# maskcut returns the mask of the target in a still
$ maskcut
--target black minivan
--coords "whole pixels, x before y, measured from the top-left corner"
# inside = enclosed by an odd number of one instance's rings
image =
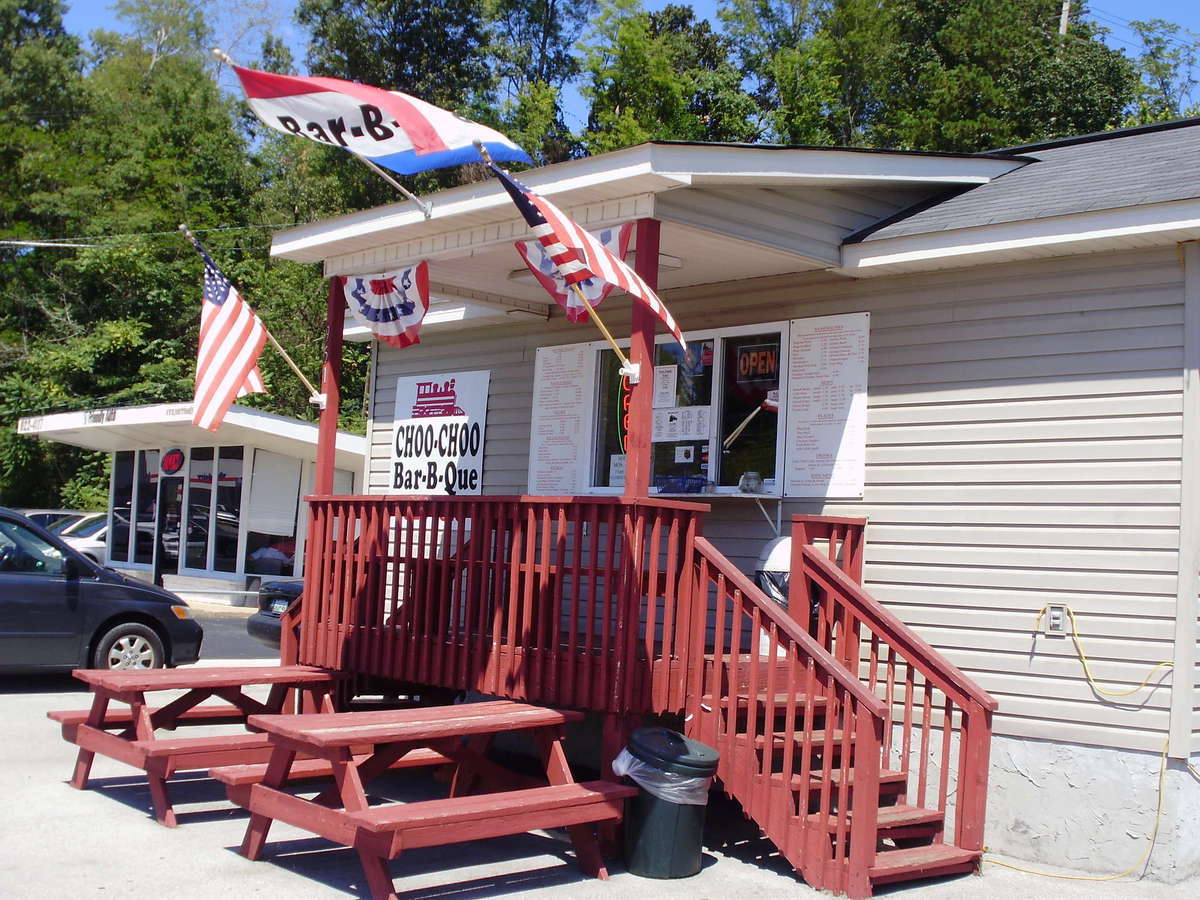
[[[64,543],[60,538],[13,511],[0,507],[0,672],[69,670],[78,667],[127,669],[182,665],[197,661],[204,632],[184,600],[163,589],[127,577],[93,562]]]

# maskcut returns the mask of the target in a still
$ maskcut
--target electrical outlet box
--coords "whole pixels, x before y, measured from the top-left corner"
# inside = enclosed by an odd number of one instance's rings
[[[1044,619],[1044,633],[1047,635],[1066,635],[1066,627],[1067,613],[1065,605],[1061,604],[1049,604],[1046,609],[1046,613]]]

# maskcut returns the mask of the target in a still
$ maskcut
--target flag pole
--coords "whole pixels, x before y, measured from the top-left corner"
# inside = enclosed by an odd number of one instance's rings
[[[432,205],[417,196],[368,159],[347,148],[352,156],[400,192],[420,209],[425,219],[430,219],[432,215]],[[237,65],[228,54],[220,48],[212,48],[212,55],[219,61],[231,66]]]
[[[597,327],[610,345],[622,365],[622,369],[630,373],[635,382],[637,379],[637,373],[626,354],[622,350],[594,307],[588,300],[577,283],[571,283],[571,287]],[[490,165],[495,165],[489,152],[482,142],[477,140],[474,144],[483,161]]]
[[[301,381],[310,393],[310,402],[323,407],[323,397],[305,376],[291,357],[279,343],[263,322],[263,329],[267,339]],[[179,229],[198,251],[202,248],[198,240],[185,224],[179,224]]]

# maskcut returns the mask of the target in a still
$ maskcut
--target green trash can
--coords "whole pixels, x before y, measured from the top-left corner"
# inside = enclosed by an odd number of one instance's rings
[[[701,870],[703,833],[709,786],[718,766],[719,754],[714,749],[663,727],[645,727],[634,731],[627,746],[613,763],[614,773],[630,777],[639,787],[639,793],[627,803],[624,824],[624,856],[628,871],[639,876],[654,878],[680,878],[694,875]]]

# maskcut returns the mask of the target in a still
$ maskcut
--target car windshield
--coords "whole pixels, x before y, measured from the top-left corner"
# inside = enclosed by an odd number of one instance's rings
[[[89,537],[93,535],[106,525],[108,517],[104,514],[87,516],[57,531],[64,536],[79,537]]]

